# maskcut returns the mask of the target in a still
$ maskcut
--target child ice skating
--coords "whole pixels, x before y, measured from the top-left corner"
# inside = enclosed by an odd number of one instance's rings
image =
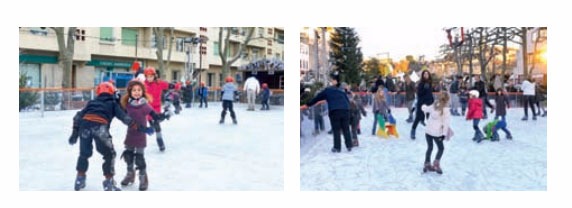
[[[422,107],[422,111],[430,114],[427,124],[426,133],[427,149],[426,151],[423,172],[431,171],[435,171],[439,174],[442,174],[442,170],[440,166],[440,162],[444,149],[443,141],[449,130],[450,116],[450,108],[447,106],[449,102],[449,95],[446,91],[440,94],[437,102],[430,106],[424,105]],[[438,148],[437,154],[434,161],[432,166],[430,162],[431,160],[431,155],[433,147],[433,142],[435,142]]]
[[[152,99],[151,96],[146,93],[145,86],[143,83],[134,80],[129,82],[127,88],[127,94],[121,98],[121,105],[126,111],[129,116],[139,125],[146,126],[147,120],[146,116],[151,116],[153,119],[154,128],[146,128],[151,131],[142,132],[132,129],[128,129],[127,134],[124,141],[125,149],[121,156],[127,164],[127,173],[121,183],[124,186],[135,182],[135,170],[134,165],[136,165],[139,172],[138,176],[139,180],[139,191],[145,191],[148,187],[148,178],[144,153],[147,142],[145,133],[152,134],[152,129],[158,129],[160,132],[160,121],[162,121],[162,115],[156,113],[148,103]]]
[[[507,109],[510,107],[509,100],[504,89],[500,88],[496,90],[496,96],[495,101],[496,105],[495,116],[495,120],[498,120],[500,116],[500,118],[499,122],[495,124],[495,129],[494,127],[493,132],[492,141],[498,141],[499,139],[498,132],[497,134],[498,129],[500,129],[504,131],[507,139],[512,139],[512,137],[511,133],[508,129],[507,127],[506,116]]]
[[[89,164],[88,159],[92,156],[93,150],[93,143],[95,143],[96,149],[103,157],[104,162],[102,167],[105,178],[103,182],[103,187],[105,191],[120,191],[121,189],[116,187],[116,183],[113,177],[115,173],[114,168],[114,162],[116,155],[109,130],[113,118],[115,117],[121,120],[124,124],[128,125],[130,130],[136,131],[140,130],[145,131],[145,127],[138,124],[122,110],[119,103],[117,103],[113,96],[115,89],[111,83],[105,82],[98,85],[96,89],[97,97],[93,100],[89,101],[85,107],[74,116],[73,123],[73,131],[68,141],[72,145],[76,143],[79,137],[80,140],[79,145],[80,151],[76,166],[77,174],[74,184],[74,189],[77,191],[86,187],[86,174]]]
[[[389,106],[387,105],[383,89],[383,86],[380,86],[375,94],[373,102],[372,111],[374,115],[374,121],[372,129],[372,135],[378,135],[378,136],[386,138],[388,136],[385,127],[385,121],[387,120],[389,112]],[[376,134],[376,127],[379,126],[379,128]]]
[[[146,79],[144,83],[147,91],[152,97],[152,101],[149,102],[156,114],[161,114],[161,103],[162,91],[168,89],[168,83],[164,81],[157,79],[157,75],[156,71],[153,67],[149,67],[144,70],[144,72]],[[155,129],[156,133],[156,140],[160,151],[165,151],[165,146],[161,131],[160,129]],[[156,126],[156,125],[150,116],[148,116],[148,120],[151,126]],[[167,119],[168,117],[170,115],[167,115]]]
[[[200,86],[198,89],[198,93],[200,100],[200,104],[199,108],[202,108],[204,103],[205,108],[208,108],[208,101],[207,103],[208,95],[208,88],[203,81],[202,83],[201,81]]]
[[[268,103],[271,93],[270,89],[268,87],[267,83],[263,83],[262,85],[261,98],[261,102],[262,106],[260,110],[269,110],[269,106]]]
[[[473,128],[475,132],[473,140],[479,143],[483,140],[483,135],[478,125],[480,121],[483,117],[483,110],[482,112],[483,104],[482,99],[479,98],[479,92],[476,90],[471,90],[469,93],[470,97],[468,103],[468,112],[466,116],[467,121],[468,120],[472,120],[473,122]]]
[[[221,93],[222,93],[222,101],[223,101],[222,105],[223,109],[221,113],[221,118],[219,122],[221,124],[225,123],[224,122],[227,110],[230,111],[230,115],[232,119],[234,124],[238,124],[237,123],[236,115],[233,109],[233,104],[234,98],[237,93],[237,88],[232,77],[228,76],[225,80],[226,84],[224,85],[223,85]]]

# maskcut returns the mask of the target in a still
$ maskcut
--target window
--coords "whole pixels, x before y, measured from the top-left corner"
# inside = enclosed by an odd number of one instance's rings
[[[258,30],[258,37],[263,37],[264,29],[265,28],[259,27]]]
[[[239,35],[239,29],[235,27],[234,27],[232,28],[231,29],[231,34],[234,35]]]
[[[272,41],[274,40],[267,40],[267,44],[268,46],[272,46]]]
[[[284,44],[284,34],[282,33],[277,33],[276,38],[277,42],[280,44]]]
[[[272,28],[268,28],[268,34],[271,35],[273,34],[273,29]]]
[[[207,46],[201,46],[200,51],[201,55],[206,55],[207,53]]]
[[[173,81],[178,81],[180,77],[179,78],[180,74],[180,70],[173,70],[172,73]]]
[[[214,51],[213,55],[219,55],[219,43],[217,42],[213,42],[213,53]]]
[[[280,53],[276,53],[275,56],[276,59],[280,59],[281,57]]]
[[[253,60],[257,60],[259,52],[259,49],[255,48],[253,48],[252,51],[252,58]]]
[[[100,41],[112,42],[116,40],[114,38],[113,35],[113,28],[111,27],[100,27]]]
[[[19,66],[20,75],[24,75],[26,78],[25,86],[28,87],[39,88],[41,84],[40,81],[40,64],[27,64],[21,63]]]
[[[207,82],[207,86],[213,86],[214,73],[208,73],[207,76],[208,77]]]
[[[76,29],[75,36],[75,40],[80,41],[85,41],[85,30],[83,29],[78,29],[80,28]]]
[[[48,32],[46,27],[31,27],[30,29],[30,33],[34,35],[38,35],[47,36],[47,34]]]
[[[270,49],[267,49],[267,55],[272,55],[272,49],[268,48]]]
[[[207,32],[207,28],[205,27],[200,27],[200,31],[205,32]]]
[[[121,38],[122,44],[125,45],[135,46],[137,41],[136,41],[138,33],[136,29],[126,28],[122,28],[121,34],[122,32]]]
[[[176,38],[176,51],[180,52],[184,52],[184,38],[180,37],[178,38]]]
[[[151,39],[152,39],[151,43],[151,47],[153,48],[157,48],[158,41],[158,37],[153,34]],[[163,49],[164,48],[166,48],[166,37],[163,37],[162,42]]]

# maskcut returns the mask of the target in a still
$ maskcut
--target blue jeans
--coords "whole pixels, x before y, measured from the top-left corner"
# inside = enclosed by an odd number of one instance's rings
[[[479,126],[480,119],[473,119],[473,128],[475,131],[475,137],[477,137],[477,135],[481,137],[482,137],[483,133],[482,135],[481,129],[480,131],[478,124]]]

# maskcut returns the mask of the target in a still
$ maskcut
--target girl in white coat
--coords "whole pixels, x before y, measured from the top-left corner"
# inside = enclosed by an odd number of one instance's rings
[[[426,134],[427,148],[425,157],[425,161],[423,170],[424,172],[431,171],[435,171],[440,174],[442,174],[442,171],[440,167],[440,160],[442,156],[444,150],[443,141],[449,129],[450,117],[450,112],[448,107],[449,97],[448,92],[444,92],[440,94],[437,102],[436,102],[430,106],[424,105],[421,107],[423,111],[431,115],[427,122]],[[435,142],[438,148],[437,154],[432,167],[430,163],[433,146],[433,142]]]

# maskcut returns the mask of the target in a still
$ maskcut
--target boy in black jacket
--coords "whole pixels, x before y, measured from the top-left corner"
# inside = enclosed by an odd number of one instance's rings
[[[85,187],[86,174],[89,164],[88,159],[92,156],[93,150],[93,146],[92,142],[95,142],[96,150],[103,156],[104,162],[102,167],[105,178],[103,185],[105,191],[121,191],[116,185],[113,179],[114,173],[114,161],[116,154],[113,147],[112,138],[109,132],[110,124],[113,118],[116,117],[131,128],[134,128],[144,132],[148,130],[144,125],[135,123],[121,108],[120,105],[114,98],[115,89],[110,82],[104,82],[97,86],[96,91],[97,97],[93,100],[89,101],[82,111],[77,112],[73,120],[73,131],[68,141],[70,145],[75,144],[80,137],[80,154],[78,158],[76,168],[77,172],[77,176],[75,181],[74,188],[77,191]]]

